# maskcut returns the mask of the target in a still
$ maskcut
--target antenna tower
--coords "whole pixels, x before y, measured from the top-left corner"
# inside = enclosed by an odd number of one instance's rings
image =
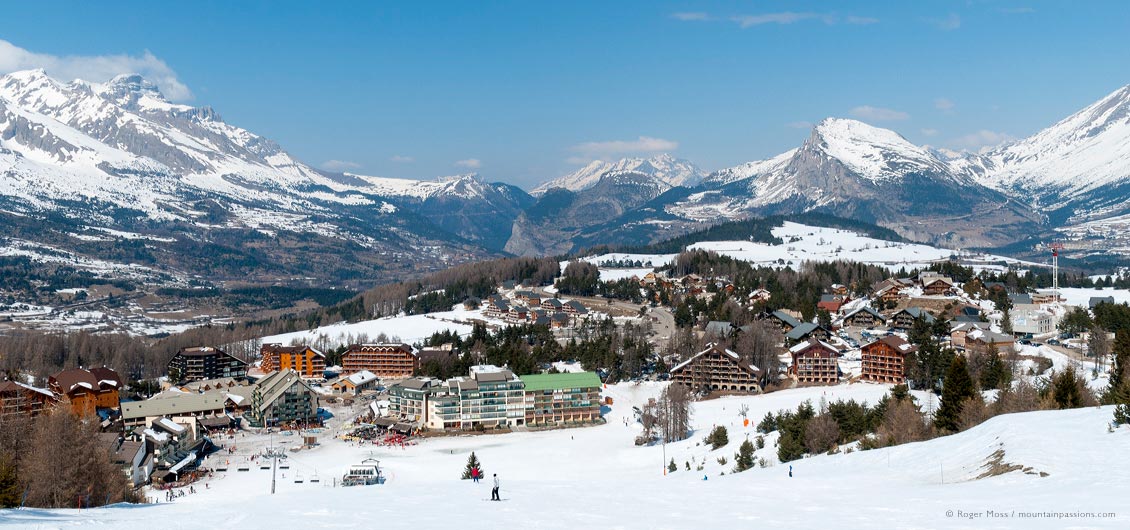
[[[1059,283],[1058,278],[1058,257],[1061,250],[1063,250],[1064,246],[1062,242],[1052,242],[1047,246],[1052,250],[1053,264],[1053,291],[1056,298],[1056,303],[1058,303],[1060,299]]]

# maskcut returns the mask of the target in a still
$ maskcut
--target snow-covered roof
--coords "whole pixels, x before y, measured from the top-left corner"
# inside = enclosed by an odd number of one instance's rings
[[[167,431],[174,434],[181,434],[185,432],[186,428],[178,424],[167,418],[161,418],[154,421],[154,425],[158,425]]]
[[[378,379],[377,375],[367,370],[363,370],[352,374],[346,378],[355,386],[359,386]]]

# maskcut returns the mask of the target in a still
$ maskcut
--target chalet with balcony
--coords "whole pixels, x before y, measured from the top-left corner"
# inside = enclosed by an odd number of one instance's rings
[[[18,417],[33,417],[55,406],[59,401],[58,397],[49,390],[35,387],[12,381],[2,381],[0,385],[0,425],[7,419]]]
[[[869,328],[886,323],[886,317],[871,307],[866,306],[853,311],[843,318],[843,325],[846,326],[861,328]]]
[[[95,414],[100,409],[120,409],[120,392],[124,386],[121,377],[112,369],[101,367],[89,370],[78,368],[64,370],[50,377],[47,386],[72,413],[78,415]]]
[[[838,382],[840,373],[838,362],[841,353],[833,346],[824,341],[813,338],[793,346],[789,351],[792,361],[790,372],[800,384],[834,384]]]
[[[896,335],[889,335],[861,347],[862,363],[861,379],[866,381],[901,384],[905,381],[906,356],[916,351],[915,347]]]
[[[912,328],[916,319],[921,318],[925,320],[927,324],[932,324],[937,320],[934,316],[923,308],[917,307],[910,307],[899,311],[893,315],[888,319],[888,323],[891,329],[905,331]]]
[[[419,368],[419,359],[415,350],[407,344],[400,343],[396,344],[352,344],[343,355],[343,373],[347,375],[366,370],[382,378],[400,378],[411,377]]]
[[[759,393],[761,388],[758,382],[762,370],[741,359],[740,355],[718,344],[709,344],[707,348],[671,369],[671,381],[683,384],[694,390],[727,391]]]

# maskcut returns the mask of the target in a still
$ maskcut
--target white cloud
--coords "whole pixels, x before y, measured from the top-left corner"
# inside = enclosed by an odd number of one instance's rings
[[[935,108],[944,112],[950,112],[956,105],[950,100],[946,98],[939,98],[934,101]]]
[[[936,136],[939,132],[937,129],[929,128],[924,128],[919,131],[924,135],[930,137]]]
[[[868,25],[878,23],[879,19],[873,17],[853,16],[847,16],[844,20],[846,24],[863,25]]]
[[[786,124],[787,127],[797,129],[808,129],[812,128],[813,124],[807,121],[794,121]]]
[[[482,162],[478,159],[471,158],[455,162],[455,166],[472,169],[476,169],[481,168]]]
[[[625,154],[663,152],[675,150],[679,144],[675,141],[643,136],[635,140],[618,140],[598,142],[586,142],[573,146],[569,149],[584,156],[575,158],[602,159],[616,155]]]
[[[1014,141],[1016,138],[1008,134],[986,130],[981,130],[976,132],[962,136],[951,141],[950,145],[956,148],[974,151],[984,151],[996,146],[1009,142]]]
[[[707,13],[699,12],[681,12],[679,13],[674,13],[670,16],[676,20],[685,21],[707,21],[712,19]]]
[[[927,19],[933,24],[940,29],[947,31],[955,30],[961,27],[961,19],[959,15],[955,13],[951,13],[944,18]]]
[[[738,24],[742,29],[765,24],[790,24],[804,20],[820,17],[815,13],[779,12],[781,13],[771,13],[756,15],[740,15],[729,18]]]
[[[392,162],[403,163],[410,163],[415,161],[414,157],[398,155],[394,155],[388,159]]]
[[[320,168],[328,171],[341,172],[362,168],[362,166],[356,162],[337,160],[329,160],[320,164]]]
[[[882,121],[894,121],[905,120],[909,118],[909,113],[885,108],[875,107],[868,105],[863,105],[851,109],[850,113],[855,117],[867,120]]]
[[[139,56],[123,55],[110,55],[82,56],[76,55],[60,56],[31,52],[0,38],[0,75],[16,71],[41,68],[54,78],[65,81],[81,79],[91,82],[105,82],[117,75],[137,73],[158,86],[164,95],[172,101],[181,101],[191,99],[192,94],[188,87],[179,81],[175,72],[163,61],[148,51]]]

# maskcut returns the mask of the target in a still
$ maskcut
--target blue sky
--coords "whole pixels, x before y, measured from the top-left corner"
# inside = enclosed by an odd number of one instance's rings
[[[41,62],[54,75],[109,76],[111,70],[139,70],[186,104],[213,106],[227,121],[273,139],[300,158],[316,166],[384,176],[426,178],[470,171],[527,187],[575,169],[581,161],[669,151],[710,171],[771,156],[801,144],[813,123],[827,116],[852,117],[897,131],[916,143],[971,149],[1029,135],[1130,82],[1130,2],[992,1],[922,2],[440,2],[436,3],[194,2],[20,2],[7,4],[0,20],[0,72]]]

